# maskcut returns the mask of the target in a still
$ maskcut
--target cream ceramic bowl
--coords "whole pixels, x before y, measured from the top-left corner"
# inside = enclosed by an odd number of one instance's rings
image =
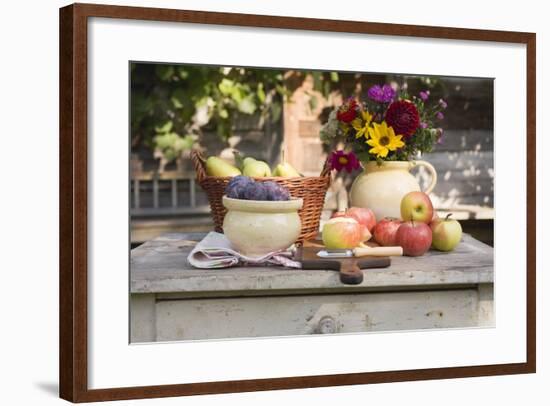
[[[303,206],[303,199],[293,199],[286,201],[262,201],[234,199],[223,196],[222,200],[225,207],[228,211],[225,216],[223,224],[224,233],[235,249],[244,255],[252,257],[259,257],[271,252],[288,248],[297,240],[301,231],[301,223],[298,211]]]

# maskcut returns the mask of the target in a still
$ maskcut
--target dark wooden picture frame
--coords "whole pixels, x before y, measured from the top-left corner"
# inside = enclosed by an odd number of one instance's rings
[[[99,401],[298,388],[468,377],[510,374],[532,373],[536,371],[536,165],[535,157],[536,99],[536,35],[531,33],[344,21],[162,9],[83,4],[74,4],[60,9],[60,256],[60,397],[73,402]],[[170,385],[99,389],[88,389],[87,263],[87,203],[87,170],[88,164],[87,141],[87,49],[88,45],[87,30],[89,17],[210,24],[248,27],[275,28],[461,40],[484,41],[525,44],[527,49],[526,67],[527,71],[526,126],[528,156],[525,174],[527,180],[526,247],[527,295],[526,362],[522,363],[342,374],[211,382],[202,382]]]

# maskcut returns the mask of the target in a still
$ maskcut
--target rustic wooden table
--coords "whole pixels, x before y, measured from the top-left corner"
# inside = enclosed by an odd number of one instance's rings
[[[394,257],[389,268],[364,270],[364,280],[360,286],[341,285],[337,272],[322,270],[315,271],[293,270],[275,267],[245,267],[209,270],[191,268],[186,259],[191,247],[205,234],[167,234],[150,241],[132,250],[130,278],[131,304],[131,342],[142,342],[241,337],[281,336],[310,334],[490,326],[494,325],[493,302],[493,249],[467,235],[451,254],[432,251],[421,257]]]

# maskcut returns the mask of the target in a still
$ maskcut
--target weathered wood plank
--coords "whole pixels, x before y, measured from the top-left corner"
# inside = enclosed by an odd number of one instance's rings
[[[486,151],[492,151],[494,144],[493,131],[489,130],[465,129],[446,129],[444,135],[443,142],[435,146],[435,152],[448,151],[456,151],[460,152],[467,151],[477,151],[481,150]],[[430,154],[425,155],[429,156]]]
[[[156,341],[156,318],[155,307],[156,303],[154,294],[142,294],[138,295],[130,295],[130,342],[134,343],[139,342],[149,342]]]
[[[178,192],[177,181],[176,179],[172,179],[171,182],[171,199],[172,207],[174,207],[174,208],[178,206]]]
[[[474,289],[421,292],[383,293],[240,298],[226,299],[164,300],[156,303],[156,335],[158,341],[294,335],[364,332],[442,328],[470,327],[477,326],[478,292]]]
[[[450,209],[457,206],[467,204],[488,207],[492,207],[494,202],[494,162],[492,150],[470,150],[468,151],[439,151],[428,154],[423,158],[430,162],[438,172],[438,182],[432,194],[432,199],[436,207],[446,207]],[[423,167],[416,171],[416,178],[424,189],[432,178]]]
[[[200,239],[202,234],[176,234],[163,235],[133,250],[131,254],[131,293],[193,292],[230,292],[251,291],[307,289],[316,292],[338,291],[351,288],[340,283],[337,273],[323,270],[315,271],[291,270],[278,267],[242,267],[212,270],[194,269],[187,262],[187,256],[196,240]],[[363,283],[353,289],[405,287],[476,284],[493,282],[493,249],[465,234],[463,240],[454,252],[446,253],[431,251],[423,257],[394,257],[390,268],[365,270]]]
[[[480,284],[478,288],[478,311],[477,309],[478,317],[478,326],[494,326],[495,317],[494,316],[494,284]]]
[[[199,230],[205,233],[213,229],[214,225],[210,215],[195,215],[191,216],[180,215],[176,218],[156,219],[152,220],[146,219],[136,219],[132,218],[131,239],[132,243],[144,243],[157,238],[167,233],[176,232],[182,233]]]

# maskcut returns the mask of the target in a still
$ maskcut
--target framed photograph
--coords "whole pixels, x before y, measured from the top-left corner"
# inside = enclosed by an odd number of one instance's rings
[[[68,401],[83,402],[512,374],[536,372],[536,313],[535,33],[527,33],[85,4],[74,4],[60,9],[60,396]]]

